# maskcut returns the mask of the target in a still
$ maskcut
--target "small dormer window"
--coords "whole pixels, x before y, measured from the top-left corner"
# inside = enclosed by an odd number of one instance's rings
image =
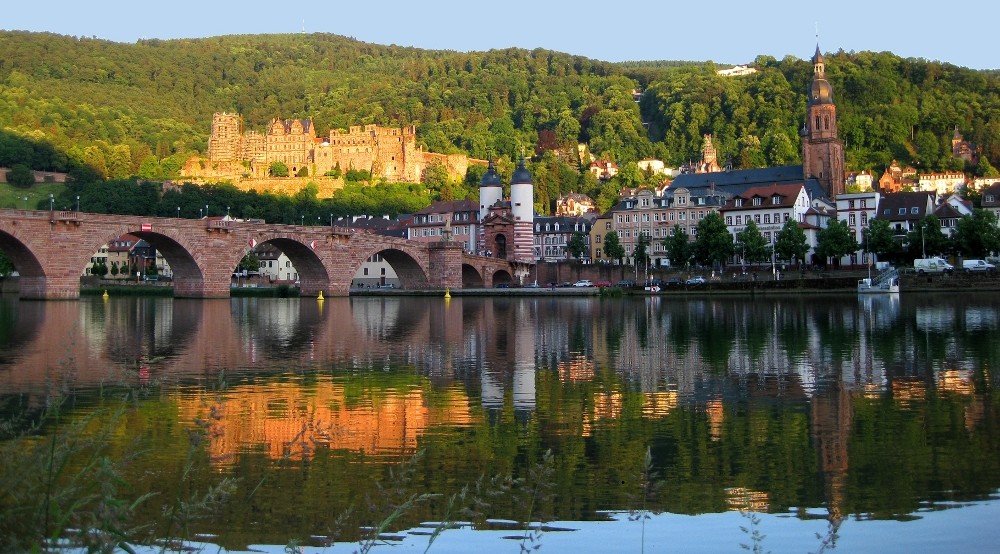
[[[915,214],[914,215],[919,213],[919,208],[917,207],[912,207],[911,210],[911,214]]]
[[[899,208],[899,215],[905,215],[906,213],[906,208]]]
[[[735,201],[735,206],[738,207],[742,207],[743,205],[743,199],[741,198],[736,198]]]
[[[772,204],[775,205],[779,205],[781,202],[781,197],[777,195],[776,195],[772,197]]]
[[[753,200],[753,206],[758,206],[762,205],[762,198],[758,197],[754,197]]]

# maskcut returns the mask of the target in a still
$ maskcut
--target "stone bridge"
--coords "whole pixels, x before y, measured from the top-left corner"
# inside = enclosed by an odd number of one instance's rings
[[[103,246],[125,234],[131,234],[144,240],[161,253],[173,271],[174,296],[179,297],[208,298],[229,296],[232,276],[240,261],[258,245],[270,242],[290,259],[299,274],[302,296],[347,295],[356,272],[372,255],[379,254],[391,265],[404,289],[450,289],[491,287],[498,282],[510,282],[515,274],[515,264],[504,260],[466,254],[458,242],[423,243],[339,227],[271,224],[212,219],[187,219],[96,214],[73,211],[50,211],[1,209],[0,214],[0,249],[12,260],[19,277],[20,297],[34,299],[73,299],[80,295],[80,279],[92,256]]]

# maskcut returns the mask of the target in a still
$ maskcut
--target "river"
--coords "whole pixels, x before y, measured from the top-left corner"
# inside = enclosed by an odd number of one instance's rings
[[[402,505],[406,508],[386,529],[406,540],[427,537],[425,522],[462,521],[462,531],[445,531],[439,551],[447,551],[449,533],[469,550],[478,533],[522,534],[516,521],[557,522],[578,530],[559,535],[552,527],[530,537],[551,551],[579,551],[581,546],[557,547],[563,536],[599,536],[600,524],[649,521],[648,542],[681,517],[687,533],[724,537],[733,552],[743,543],[764,551],[820,551],[824,532],[854,552],[886,551],[885,532],[933,550],[995,544],[1000,536],[995,523],[1000,485],[1000,298],[990,293],[714,297],[394,297],[186,300],[164,298],[84,298],[66,302],[29,302],[0,298],[0,412],[6,445],[16,444],[10,434],[29,433],[29,445],[71,430],[71,436],[97,438],[104,455],[120,464],[122,486],[104,494],[126,499],[152,494],[127,515],[150,536],[201,540],[237,551],[256,545],[301,545],[329,549],[335,541],[357,541]],[[7,457],[8,488],[30,489],[32,474],[17,474],[14,465],[31,465]],[[625,531],[641,544],[620,551],[638,552],[659,543],[646,542],[646,531]],[[67,463],[66,475],[88,470],[79,452]],[[216,504],[204,496],[212,487],[231,484]],[[957,514],[961,524],[943,523],[939,514]],[[503,544],[503,551],[518,551],[518,544]]]

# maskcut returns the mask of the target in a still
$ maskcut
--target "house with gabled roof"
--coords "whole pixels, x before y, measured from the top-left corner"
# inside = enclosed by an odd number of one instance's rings
[[[719,210],[730,233],[735,237],[753,221],[769,244],[773,247],[779,233],[785,222],[791,220],[799,223],[800,227],[807,232],[807,239],[812,248],[815,244],[815,234],[822,222],[821,215],[812,202],[804,184],[775,184],[749,188],[734,196]],[[734,263],[745,264],[741,253],[737,252]],[[806,218],[811,212],[815,223],[807,223]]]
[[[922,191],[914,192],[899,192],[882,196],[879,202],[876,218],[887,220],[897,236],[904,236],[911,231],[917,228],[920,221],[928,215],[934,213],[937,195],[933,192]]]

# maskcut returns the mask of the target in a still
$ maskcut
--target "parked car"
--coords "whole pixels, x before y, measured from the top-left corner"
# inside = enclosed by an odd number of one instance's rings
[[[688,279],[684,282],[688,286],[698,286],[703,285],[707,282],[703,277],[699,276],[695,276]]]
[[[595,286],[599,288],[604,288],[611,287],[612,283],[611,282],[606,280],[601,280],[603,281],[599,281],[595,282]]]
[[[995,265],[980,259],[972,259],[968,260],[963,260],[962,265],[964,272],[981,271],[995,271],[996,267]]]
[[[954,269],[954,267],[943,259],[939,257],[934,257],[930,258],[919,258],[914,260],[914,269],[919,273],[951,273]]]
[[[631,288],[635,286],[635,282],[632,280],[625,279],[623,280],[618,281],[616,286],[622,288]]]
[[[540,288],[540,286],[537,281],[534,281],[525,285],[525,288]]]
[[[652,278],[644,281],[643,286],[646,287],[663,287],[663,282],[658,278]]]
[[[568,288],[573,286],[573,283],[567,282],[563,282],[559,284],[558,287],[563,288]]]
[[[664,286],[666,288],[680,288],[685,283],[678,277],[670,277],[665,281]]]
[[[573,284],[574,287],[594,287],[593,283],[589,280],[584,279],[578,281]]]
[[[495,288],[500,289],[506,289],[510,288],[510,284],[508,283],[497,283],[496,285],[495,283]]]

